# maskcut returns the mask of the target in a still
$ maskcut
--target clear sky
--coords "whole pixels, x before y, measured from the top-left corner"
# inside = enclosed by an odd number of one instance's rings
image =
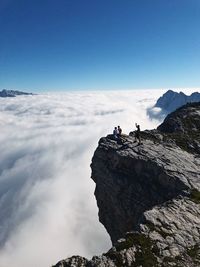
[[[166,88],[173,87],[200,87],[200,0],[0,0],[0,89],[19,89],[37,91],[43,90],[96,89]]]

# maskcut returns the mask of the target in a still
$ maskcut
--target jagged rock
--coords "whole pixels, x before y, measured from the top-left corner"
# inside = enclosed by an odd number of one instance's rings
[[[87,265],[88,261],[86,258],[78,256],[74,256],[65,260],[60,261],[59,263],[54,266],[55,267],[74,267],[78,266],[79,267],[83,267]]]
[[[172,113],[168,115],[162,124],[158,127],[158,131],[162,133],[164,139],[169,141],[169,140],[173,141],[179,146],[183,149],[188,151],[188,152],[200,154],[200,102],[195,102],[197,103],[189,103]]]
[[[185,105],[186,106],[180,108],[174,112],[168,115],[164,121],[158,128],[158,130],[164,133],[172,133],[176,132],[187,133],[192,136],[192,132],[199,132],[200,128],[199,120],[200,114],[200,102],[195,102],[197,103],[189,103]]]
[[[70,258],[65,261],[68,265],[62,265],[63,261],[57,264],[56,267],[67,266],[103,267],[110,266],[117,267],[121,266],[146,267],[166,267],[170,266],[189,267],[195,267],[200,266],[200,152],[194,146],[194,142],[199,143],[200,121],[200,103],[186,105],[167,117],[161,126],[156,130],[141,132],[143,145],[135,144],[133,136],[123,136],[122,140],[116,141],[110,136],[101,138],[92,160],[92,178],[96,184],[95,194],[99,211],[99,218],[110,235],[113,246],[108,252],[98,257],[94,257],[90,262],[77,256],[78,264],[74,261],[69,266]],[[179,127],[175,126],[178,120]],[[193,145],[191,149],[188,144]]]

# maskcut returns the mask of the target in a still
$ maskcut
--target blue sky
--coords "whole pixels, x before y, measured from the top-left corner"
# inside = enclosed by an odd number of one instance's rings
[[[36,91],[45,90],[74,90],[150,88],[191,87],[200,87],[200,0],[67,0],[0,0],[0,88],[28,90]]]

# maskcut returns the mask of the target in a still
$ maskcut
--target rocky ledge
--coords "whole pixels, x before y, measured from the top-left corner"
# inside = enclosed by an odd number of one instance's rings
[[[57,263],[55,267],[81,266],[86,267],[104,267],[108,266],[117,267],[123,266],[144,267],[163,267],[167,266],[186,267],[195,267],[200,266],[200,103],[194,103],[184,106],[168,116],[163,123],[155,130],[142,132],[142,145],[135,144],[133,136],[123,136],[122,140],[116,141],[110,136],[101,138],[92,160],[92,178],[96,184],[95,194],[99,211],[100,222],[104,225],[111,238],[113,246],[108,252],[100,256],[96,256],[89,260],[79,256],[75,256]]]

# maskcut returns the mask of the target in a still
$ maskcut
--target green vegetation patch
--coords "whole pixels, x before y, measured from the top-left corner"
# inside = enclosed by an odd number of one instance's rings
[[[139,266],[147,267],[151,266],[153,267],[157,267],[159,266],[155,255],[158,251],[156,244],[153,243],[152,240],[144,235],[141,235],[138,239],[139,244],[137,246],[137,250],[135,254],[135,265],[132,266],[136,267]]]
[[[115,264],[117,267],[123,267],[123,266],[125,267],[126,265],[124,262],[123,258],[121,254],[115,251],[111,250],[109,251],[104,255],[110,258]]]
[[[190,199],[197,204],[200,204],[200,192],[196,189],[192,189],[190,195]]]
[[[133,234],[128,233],[126,236],[126,237],[125,241],[124,241],[117,243],[116,248],[117,251],[119,251],[130,248],[131,247],[134,245],[135,240],[133,236]]]
[[[165,142],[169,142],[169,143],[173,142],[182,149],[190,153],[199,153],[195,142],[200,142],[200,134],[196,132],[191,132],[190,134],[178,133],[173,133],[163,134],[163,141]]]
[[[191,266],[200,266],[200,247],[197,245],[194,246],[188,249],[181,255],[179,255],[175,257],[167,257],[167,256],[163,258],[162,267],[170,267],[168,266],[179,267],[186,266],[186,263],[188,267]],[[190,259],[188,257],[189,255]]]
[[[195,263],[200,263],[200,248],[197,244],[187,250],[187,253],[192,259]]]
[[[127,263],[123,261],[122,255],[120,253],[122,250],[127,249],[126,250],[134,246],[136,248],[135,257],[135,262],[132,263],[132,267],[142,266],[145,267],[157,267],[159,266],[157,260],[156,254],[160,253],[159,252],[157,247],[155,243],[147,236],[143,234],[139,233],[128,233],[125,238],[125,241],[123,241],[119,243],[115,246],[116,250],[116,251],[111,250],[105,255],[111,258],[115,263],[118,266],[127,266]]]

